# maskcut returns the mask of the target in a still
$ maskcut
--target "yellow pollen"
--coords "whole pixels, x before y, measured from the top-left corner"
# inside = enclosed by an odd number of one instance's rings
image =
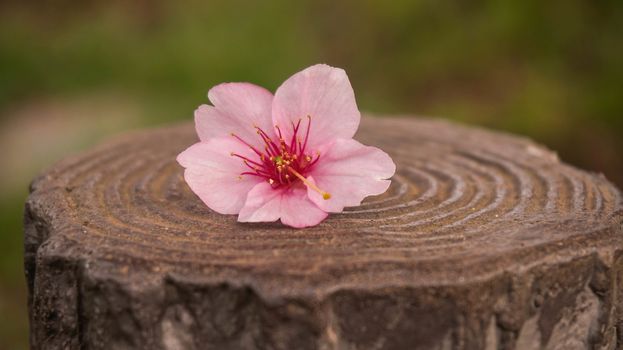
[[[303,176],[299,173],[290,167],[288,167],[288,169],[291,173],[297,177],[310,188],[315,191],[322,195],[323,199],[326,200],[330,199],[331,197],[330,193],[324,191],[319,188],[314,184],[310,182]]]

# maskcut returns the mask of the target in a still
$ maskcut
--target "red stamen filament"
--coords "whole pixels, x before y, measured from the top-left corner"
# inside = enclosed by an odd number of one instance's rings
[[[276,136],[278,137],[278,141],[274,140],[263,130],[259,127],[255,126],[256,131],[264,143],[263,152],[233,133],[231,135],[259,156],[259,160],[255,159],[250,159],[237,153],[232,152],[231,156],[240,158],[251,171],[245,171],[239,174],[240,176],[247,175],[262,177],[273,187],[288,186],[299,180],[313,190],[321,194],[325,200],[331,199],[331,195],[316,186],[315,184],[308,181],[304,174],[308,173],[320,158],[320,153],[316,151],[316,156],[305,153],[307,146],[311,125],[311,117],[307,115],[308,121],[303,141],[298,136],[301,124],[301,118],[296,124],[292,121],[292,136],[288,143],[284,138],[282,131],[279,126],[275,125]],[[294,180],[290,175],[294,175]]]

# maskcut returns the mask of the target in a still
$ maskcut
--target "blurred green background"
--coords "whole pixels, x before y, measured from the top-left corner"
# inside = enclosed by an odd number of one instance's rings
[[[210,87],[222,81],[248,81],[274,89],[289,75],[309,65],[322,62],[347,69],[362,110],[382,114],[403,113],[443,117],[529,136],[558,151],[563,160],[605,175],[623,188],[623,0],[583,1],[570,0],[536,1],[459,1],[437,0],[411,1],[227,1],[49,1],[36,2],[0,1],[0,144],[2,152],[2,174],[0,178],[0,285],[0,349],[23,349],[27,347],[26,287],[23,279],[21,216],[28,183],[38,172],[64,156],[93,145],[106,136],[128,129],[192,119],[193,108],[207,101],[205,94]]]

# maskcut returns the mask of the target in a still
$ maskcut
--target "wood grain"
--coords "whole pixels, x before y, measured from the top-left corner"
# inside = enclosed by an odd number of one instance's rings
[[[30,293],[31,341],[34,349],[88,348],[95,349],[448,349],[616,348],[622,344],[623,201],[621,193],[601,175],[591,174],[560,162],[554,153],[526,139],[437,120],[410,118],[364,118],[356,139],[389,152],[398,166],[389,191],[330,217],[318,227],[301,230],[290,229],[279,224],[239,224],[234,217],[213,213],[188,189],[174,156],[197,139],[191,124],[137,132],[114,139],[93,150],[62,161],[33,181],[25,215],[25,260]]]

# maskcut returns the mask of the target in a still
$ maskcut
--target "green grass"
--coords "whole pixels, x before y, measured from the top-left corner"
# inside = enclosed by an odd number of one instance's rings
[[[23,248],[21,230],[23,209],[18,203],[23,203],[25,195],[16,195],[11,198],[4,198],[0,204],[0,227],[4,228],[0,236],[0,314],[4,316],[0,318],[0,349],[27,349],[27,321],[26,286],[23,271]]]

